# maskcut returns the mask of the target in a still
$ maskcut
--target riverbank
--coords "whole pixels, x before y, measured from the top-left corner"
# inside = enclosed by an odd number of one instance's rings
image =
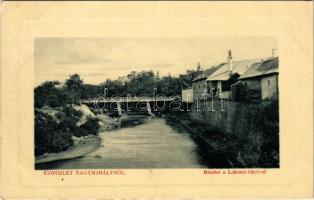
[[[100,147],[101,143],[101,141],[99,137],[94,137],[93,139],[89,138],[81,139],[81,141],[70,147],[66,150],[58,153],[51,153],[42,155],[35,158],[35,164],[39,164],[56,161],[70,159],[77,158],[85,155],[96,150]]]
[[[202,140],[207,152],[203,152],[208,159],[211,160],[210,167],[221,168],[231,167],[236,168],[251,168],[256,167],[271,168],[275,168],[279,167],[278,116],[278,104],[275,102],[263,102],[259,104],[233,104],[230,102],[226,102],[226,106],[224,111],[212,111],[191,109],[193,111],[186,113],[171,113],[167,114],[167,118],[173,126],[186,130],[192,137],[196,136]],[[214,108],[219,108],[218,105]]]
[[[235,167],[241,165],[237,165],[233,162],[229,159],[235,155],[230,154],[225,150],[229,149],[225,147],[228,146],[225,144],[227,140],[225,136],[217,134],[218,133],[214,131],[209,133],[208,129],[204,129],[204,127],[197,122],[192,121],[187,113],[174,113],[168,114],[166,116],[167,123],[180,132],[184,132],[189,134],[190,136],[198,146],[199,150],[199,153],[202,158],[203,163],[210,168],[230,168]]]
[[[99,133],[102,144],[100,148],[84,156],[74,159],[69,159],[38,165],[36,169],[112,169],[162,169],[166,168],[170,169],[193,168],[206,168],[199,153],[197,144],[191,139],[189,135],[178,131],[168,124],[166,122],[165,118],[158,117],[140,116],[130,115],[123,119],[119,128],[110,131],[106,131]]]
[[[75,137],[77,136],[72,136],[73,143],[74,144],[64,151],[57,153],[47,153],[43,155],[37,156],[35,159],[35,164],[39,164],[44,163],[51,162],[68,159],[71,159],[83,156],[88,153],[92,152],[96,150],[100,147],[101,141],[100,137],[96,135],[86,135],[88,136]],[[127,117],[123,116],[119,118],[112,118],[105,114],[100,114],[98,115],[93,115],[93,117],[98,119],[99,121],[100,128],[99,132],[113,130],[119,127],[120,124],[122,119],[126,118]],[[85,115],[90,116],[86,114],[89,109],[85,108],[84,117]],[[86,122],[86,118],[85,121],[81,119],[82,123],[80,124],[84,124]]]

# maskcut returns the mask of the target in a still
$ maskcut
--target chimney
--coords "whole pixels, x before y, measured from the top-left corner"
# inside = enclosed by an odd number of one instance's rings
[[[232,72],[233,68],[232,54],[230,49],[228,52],[228,55],[227,62],[229,69],[229,71]]]
[[[277,49],[272,49],[272,57],[276,57],[276,53]]]

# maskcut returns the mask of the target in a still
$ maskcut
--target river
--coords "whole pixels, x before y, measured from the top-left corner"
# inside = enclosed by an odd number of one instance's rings
[[[187,132],[176,130],[173,126],[169,125],[165,119],[160,117],[140,116],[133,116],[131,115],[121,121],[121,126],[114,130],[99,133],[102,141],[101,147],[97,150],[79,158],[68,160],[64,160],[46,164],[43,168],[48,169],[100,169],[117,168],[128,169],[135,168],[139,169],[148,168],[207,168],[200,153],[199,145],[195,141]]]

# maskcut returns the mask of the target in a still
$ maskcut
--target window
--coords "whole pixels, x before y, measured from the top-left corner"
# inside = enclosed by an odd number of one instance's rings
[[[268,80],[268,86],[270,86],[270,80]]]

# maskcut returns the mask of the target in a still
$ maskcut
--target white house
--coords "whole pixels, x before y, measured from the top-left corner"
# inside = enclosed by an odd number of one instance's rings
[[[254,64],[254,65],[239,77],[239,79],[246,89],[246,90],[252,94],[255,92],[256,93],[255,98],[262,99],[262,100],[267,99],[278,98],[279,93],[278,86],[278,81],[279,71],[278,64],[279,66],[279,61],[278,57],[273,57],[266,59]]]
[[[225,64],[213,73],[207,78],[207,83],[208,81],[210,91],[213,91],[214,95],[216,94],[219,98],[225,99],[229,99],[231,96],[231,86],[232,82],[230,82],[231,75],[240,76],[254,63],[258,62],[262,59],[240,60],[242,61],[233,61],[231,50],[228,51],[227,63]]]

